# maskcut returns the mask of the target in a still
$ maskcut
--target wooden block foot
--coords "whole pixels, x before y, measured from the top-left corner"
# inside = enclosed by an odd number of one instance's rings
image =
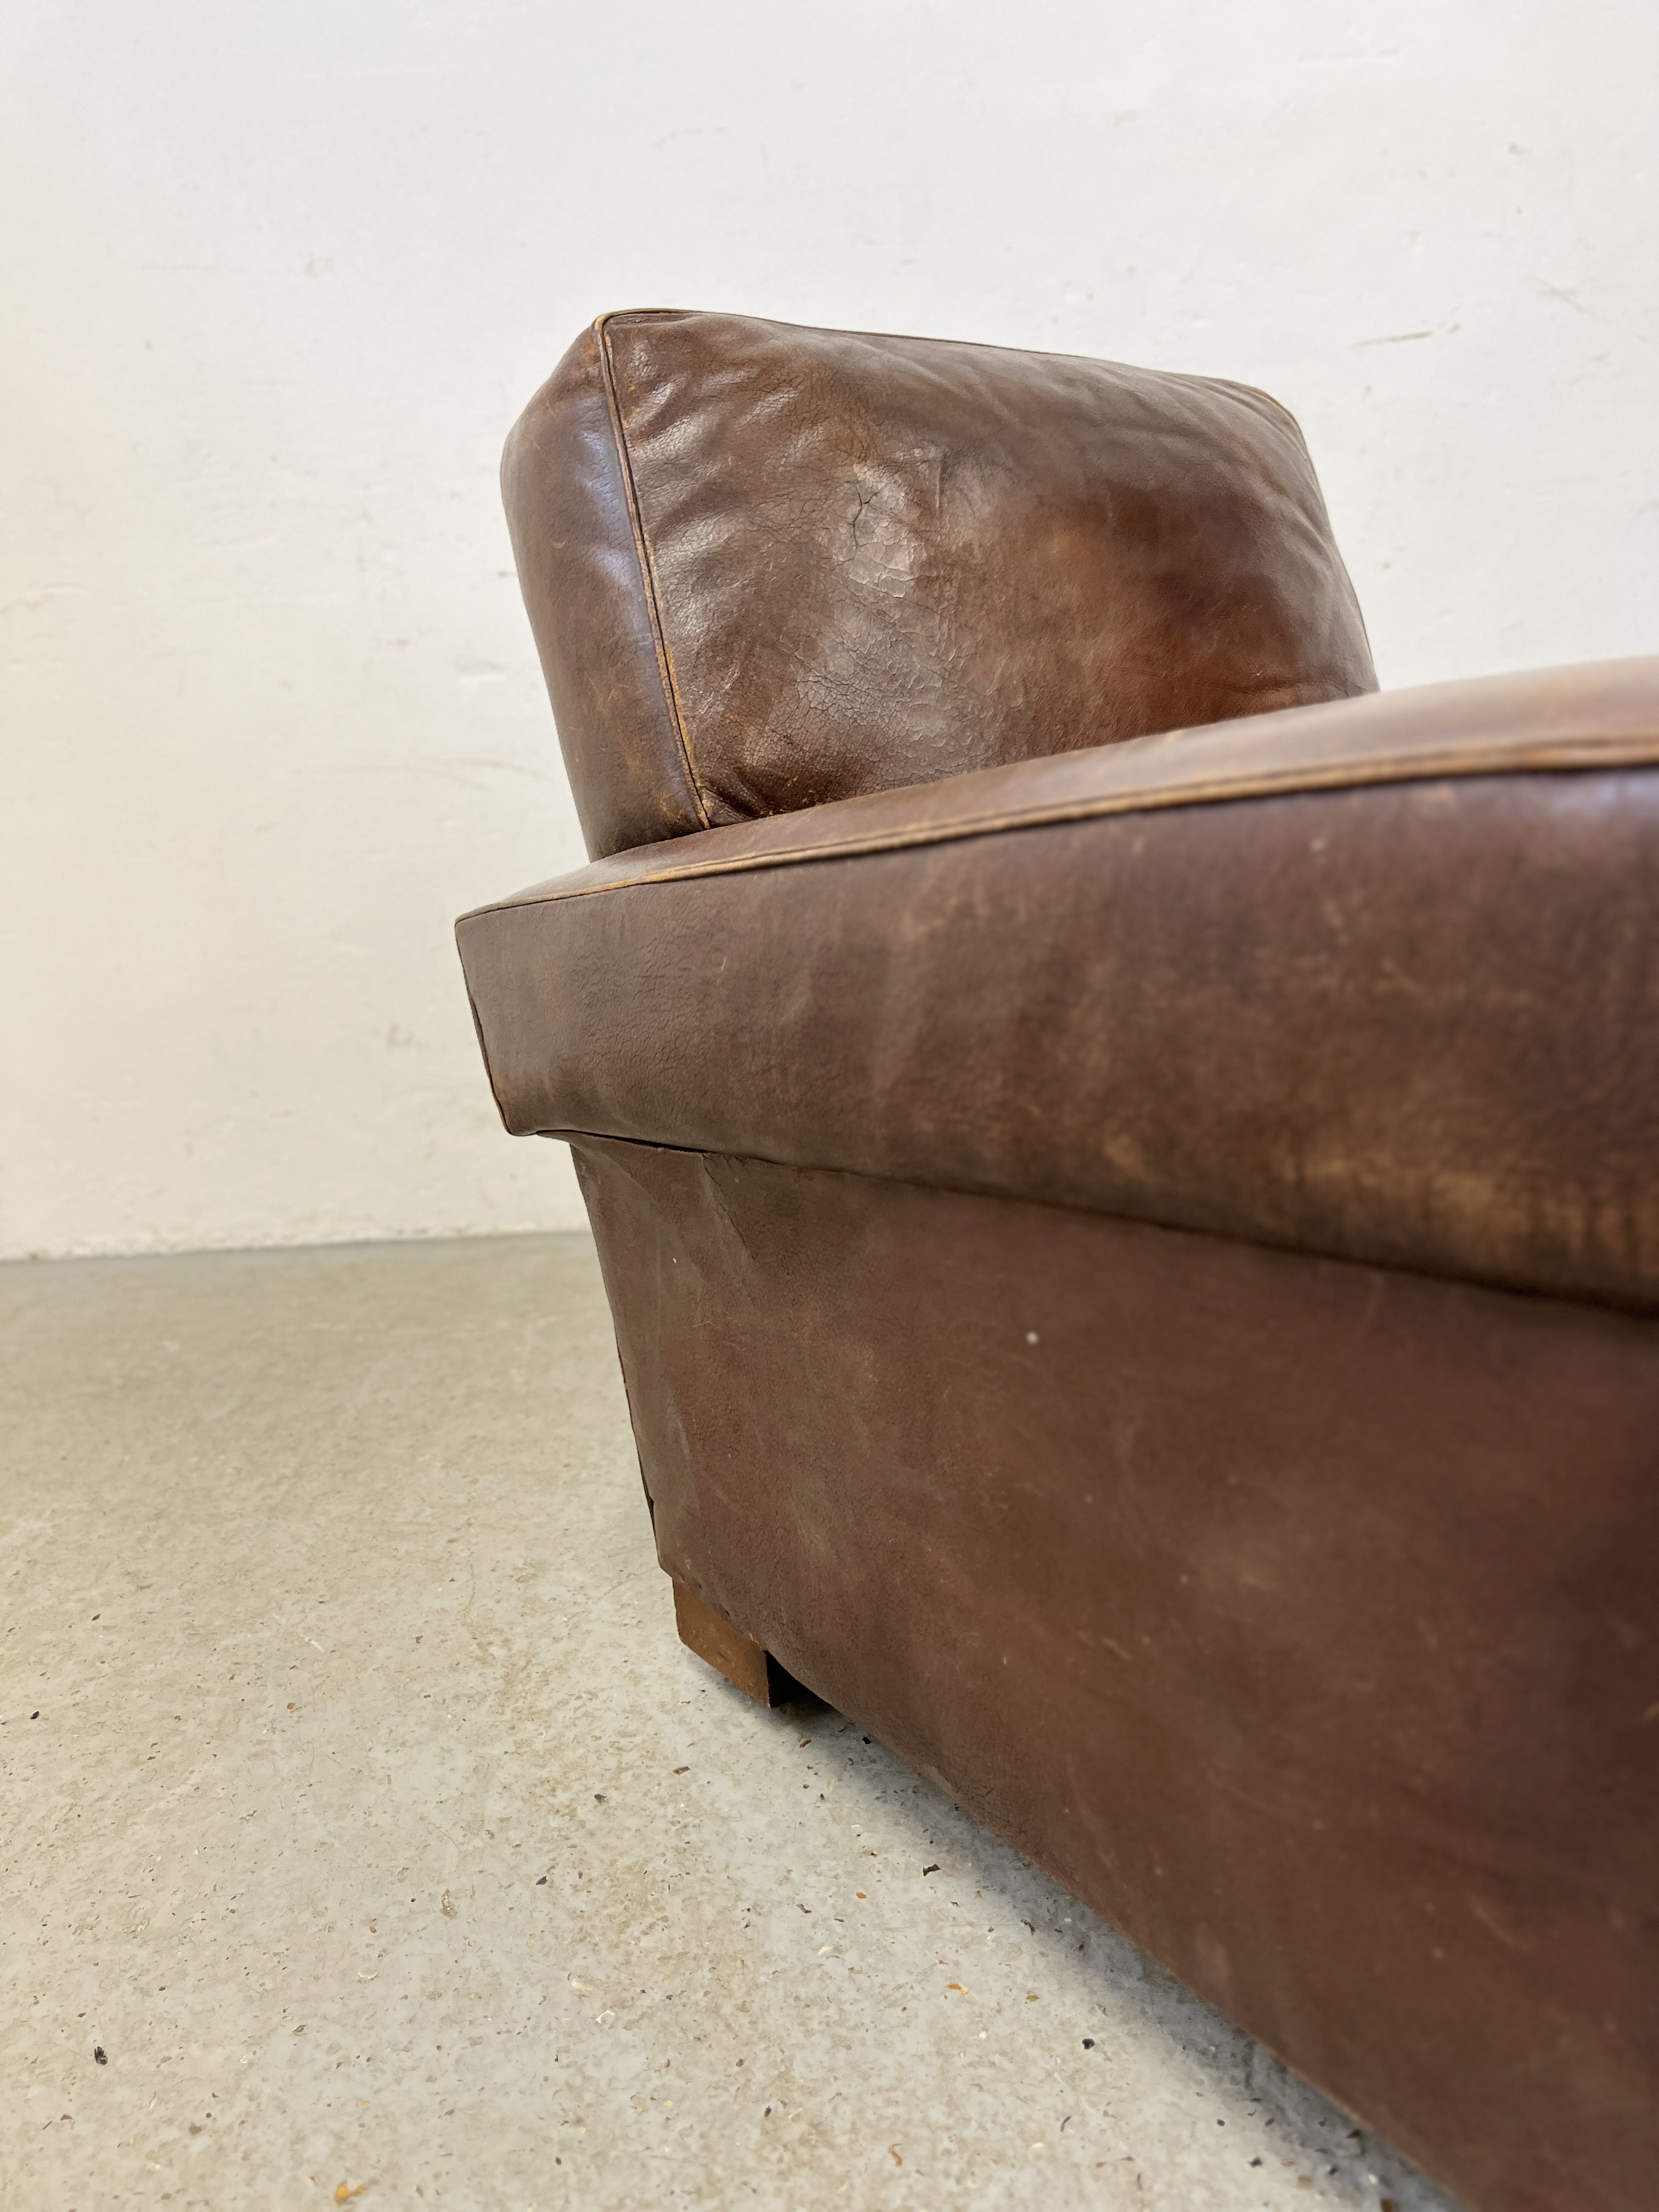
[[[677,1581],[673,1584],[677,1625],[682,1643],[762,1706],[772,1707],[799,1698],[806,1693],[792,1675],[762,1645],[745,1636]]]

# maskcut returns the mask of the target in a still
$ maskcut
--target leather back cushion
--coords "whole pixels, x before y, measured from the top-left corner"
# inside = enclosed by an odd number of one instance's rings
[[[932,340],[800,328],[724,314],[662,311],[604,316],[577,343],[514,427],[503,461],[503,487],[516,557],[588,847],[596,856],[689,831],[1042,755],[1375,690],[1363,622],[1297,424],[1273,399],[1242,386],[1071,357]]]

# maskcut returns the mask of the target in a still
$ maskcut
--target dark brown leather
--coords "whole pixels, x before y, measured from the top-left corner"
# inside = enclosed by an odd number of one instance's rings
[[[1242,386],[1091,361],[918,338],[808,329],[723,314],[650,311],[601,317],[532,400],[507,441],[502,481],[515,554],[589,850],[599,854],[693,830],[1083,746],[1363,692],[1376,685],[1363,624],[1297,424],[1274,400]]]
[[[503,471],[515,548],[591,851],[619,855],[464,919],[458,934],[494,1085],[509,1128],[571,1133],[609,1287],[660,1555],[715,1661],[781,1666],[900,1749],[1193,1984],[1487,2212],[1647,2212],[1659,2163],[1659,660],[1374,696],[1362,628],[1295,425],[1260,393],[1106,365],[696,314],[605,318],[572,352],[514,431]]]
[[[497,1099],[509,1129],[605,1134],[1061,1203],[1322,1252],[1647,1309],[1659,1291],[1659,659],[1398,693],[1038,762],[713,833],[599,864],[462,921],[459,938]]]
[[[1659,2154],[1659,1324],[1604,1310],[1306,1258],[1042,1206],[585,1139],[574,1148],[599,1239],[663,1565],[831,1704],[881,1736],[1188,1982],[1485,2212],[1651,2212]]]

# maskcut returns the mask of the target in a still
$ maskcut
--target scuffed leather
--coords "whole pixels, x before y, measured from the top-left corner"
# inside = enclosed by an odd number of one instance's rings
[[[573,1146],[599,1248],[661,1563],[855,1723],[885,1741],[1211,2002],[1446,2183],[1471,2212],[1651,2212],[1659,2152],[1659,1761],[1653,1747],[1659,1686],[1659,1324],[1607,1310],[1293,1255],[1087,1214],[586,1139]]]
[[[601,854],[668,836],[1067,750],[1361,693],[1376,686],[1363,623],[1299,430],[1267,395],[1232,384],[1082,359],[920,338],[807,329],[729,315],[657,311],[601,317],[530,404],[508,441],[502,478],[515,552],[589,852]]]
[[[846,803],[800,821],[724,830],[596,866],[462,921],[459,939],[498,1103],[511,1130],[599,1134],[1058,1203],[1314,1251],[1649,1310],[1659,1302],[1659,666],[1651,660],[1445,687],[1285,714],[1234,732],[1200,732]]]
[[[521,576],[595,865],[462,920],[461,957],[507,1126],[571,1137],[607,1281],[660,1559],[678,1580],[1486,2212],[1645,2209],[1654,2173],[1653,1473],[1659,1212],[1659,661],[1620,663],[1375,697],[1363,630],[1295,425],[1258,392],[1097,364],[699,315],[604,319],[526,412],[504,467]]]

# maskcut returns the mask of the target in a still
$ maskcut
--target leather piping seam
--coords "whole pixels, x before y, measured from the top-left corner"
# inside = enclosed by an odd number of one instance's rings
[[[487,1079],[504,1128],[508,1134],[512,1133],[502,1102],[501,1087],[495,1074],[483,1021],[471,986],[465,977],[465,966],[463,962],[464,981],[470,1012]]]
[[[1554,739],[1535,746],[1499,750],[1484,760],[1470,760],[1467,749],[1395,762],[1387,759],[1216,778],[1186,787],[1132,791],[854,836],[805,847],[665,865],[606,882],[566,888],[556,884],[537,894],[493,902],[461,917],[463,921],[488,914],[699,878],[765,871],[817,861],[854,858],[1093,819],[1310,793],[1500,775],[1577,773],[1659,764],[1658,732],[1616,739],[1586,738]]]
[[[1218,1229],[1169,1218],[1161,1210],[1131,1211],[1123,1206],[1097,1206],[1082,1200],[1036,1195],[979,1182],[916,1174],[905,1175],[776,1157],[764,1152],[736,1152],[724,1147],[617,1135],[611,1133],[566,1127],[541,1127],[515,1133],[572,1144],[587,1141],[647,1151],[670,1152],[702,1159],[724,1159],[792,1171],[846,1176],[860,1181],[1006,1204],[1042,1206],[1171,1234],[1275,1252],[1292,1259],[1414,1276],[1425,1280],[1472,1288],[1488,1294],[1540,1299],[1625,1315],[1646,1322],[1656,1311],[1653,1296],[1621,1296],[1612,1291],[1567,1289],[1486,1272],[1477,1275],[1395,1257],[1376,1258],[1262,1230]]]
[[[665,701],[672,720],[696,812],[703,827],[713,826],[696,769],[685,725],[684,711],[661,614],[661,599],[654,560],[640,509],[629,448],[616,392],[608,343],[608,325],[622,310],[599,316],[593,325],[602,384],[618,458]]]

